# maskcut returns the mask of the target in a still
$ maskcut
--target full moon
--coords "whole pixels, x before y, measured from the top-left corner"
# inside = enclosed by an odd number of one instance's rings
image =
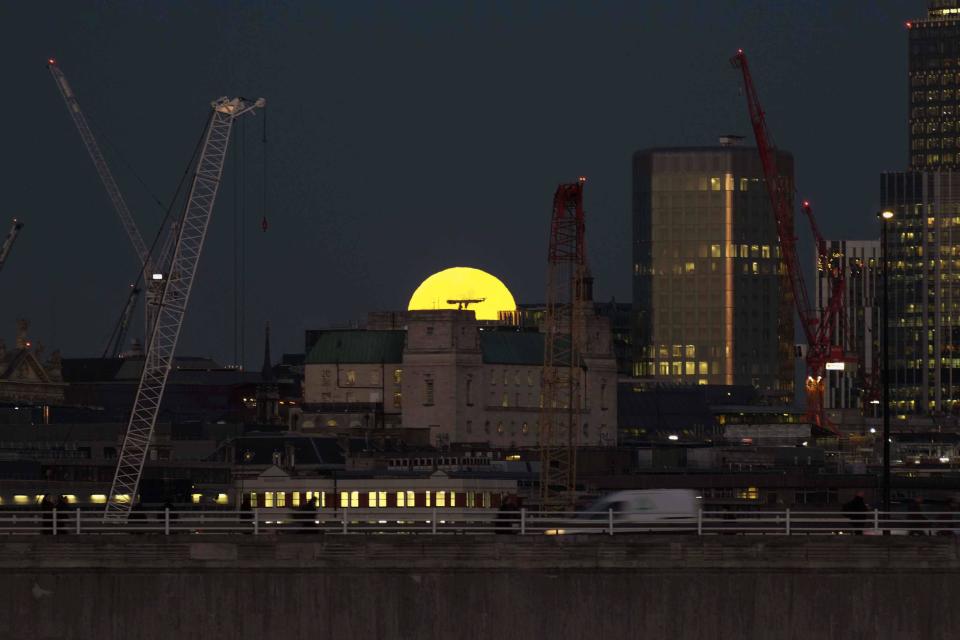
[[[452,267],[434,274],[423,281],[413,294],[408,305],[408,310],[426,310],[463,308],[474,311],[478,320],[497,320],[500,312],[507,311],[512,312],[516,311],[516,303],[508,288],[497,277],[478,269],[467,267]]]

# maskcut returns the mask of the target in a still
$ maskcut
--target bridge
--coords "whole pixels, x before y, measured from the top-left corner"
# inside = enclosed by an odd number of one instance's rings
[[[16,640],[118,637],[143,640],[166,638],[390,639],[449,638],[459,639],[620,638],[925,638],[955,638],[960,621],[960,543],[953,536],[647,535],[346,535],[298,534],[167,535],[143,533],[124,535],[12,535],[0,537],[0,638]]]

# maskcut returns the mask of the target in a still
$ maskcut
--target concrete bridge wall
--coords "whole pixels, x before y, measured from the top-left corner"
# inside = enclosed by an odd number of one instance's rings
[[[193,536],[58,537],[12,538],[0,545],[0,639],[122,639],[127,640],[185,638],[254,640],[439,638],[468,639],[613,638],[924,639],[957,638],[960,626],[960,547],[952,538],[612,537],[548,538],[436,536],[303,536],[213,538]]]

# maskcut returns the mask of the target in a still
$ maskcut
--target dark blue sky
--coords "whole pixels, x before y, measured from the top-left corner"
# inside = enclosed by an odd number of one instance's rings
[[[245,220],[240,220],[234,196],[238,169],[229,165],[178,351],[233,361],[234,225],[246,231],[247,365],[259,363],[263,321],[274,324],[274,352],[300,349],[304,330],[365,317],[366,310],[402,308],[423,277],[450,265],[475,266],[501,277],[520,301],[542,301],[550,203],[556,183],[587,174],[588,246],[599,299],[630,299],[630,154],[649,146],[712,144],[721,132],[750,133],[738,79],[727,58],[740,46],[747,51],[776,141],[796,155],[799,190],[812,201],[826,236],[850,238],[874,235],[879,171],[902,169],[906,162],[906,19],[925,14],[923,0],[822,0],[711,2],[664,0],[593,2],[280,2],[13,2],[0,5],[0,54],[4,60],[3,229],[14,214],[27,225],[0,279],[0,336],[12,341],[15,317],[30,317],[33,337],[72,356],[99,355],[123,303],[125,285],[136,272],[135,258],[44,63],[55,54],[99,132],[113,143],[103,145],[142,229],[153,234],[163,214],[122,161],[126,159],[157,195],[168,201],[191,153],[211,99],[221,95],[265,96],[269,103],[268,234],[259,231],[263,197],[260,134],[262,116],[247,121]]]

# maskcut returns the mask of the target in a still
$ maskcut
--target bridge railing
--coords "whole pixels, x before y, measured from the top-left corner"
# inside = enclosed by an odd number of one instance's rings
[[[271,535],[305,533],[339,535],[362,534],[438,534],[478,535],[487,534],[542,535],[613,535],[659,533],[702,535],[960,535],[960,512],[892,512],[870,511],[851,513],[832,511],[722,511],[702,510],[694,513],[626,512],[612,510],[597,512],[545,512],[526,510],[499,511],[486,509],[419,508],[415,509],[344,509],[332,512],[292,510],[256,509],[244,511],[220,510],[136,510],[124,525],[104,521],[102,511],[74,509],[28,510],[0,510],[0,535],[152,534],[167,535],[190,534],[228,534]]]

